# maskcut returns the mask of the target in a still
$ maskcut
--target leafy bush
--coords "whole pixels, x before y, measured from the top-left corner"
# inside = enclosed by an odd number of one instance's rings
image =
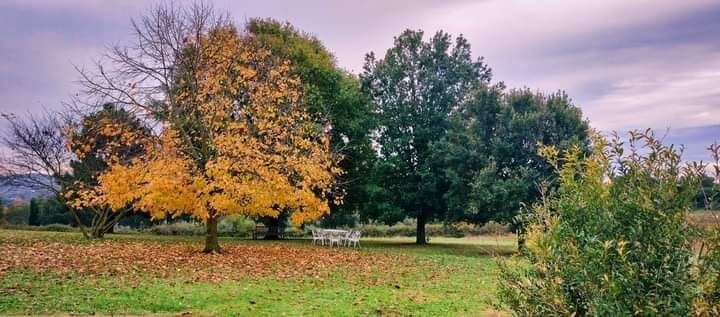
[[[218,225],[218,230],[220,235],[225,236],[231,236],[246,237],[250,236],[255,224],[251,219],[246,216],[242,215],[231,215],[221,219]]]
[[[426,233],[428,236],[461,237],[472,235],[491,235],[508,234],[510,231],[509,226],[496,223],[491,221],[484,225],[479,227],[473,224],[463,222],[451,224],[439,224],[435,223],[426,225]],[[363,236],[374,237],[391,237],[395,236],[414,237],[416,234],[416,227],[414,223],[403,222],[392,226],[373,224],[365,224],[355,227],[363,233]]]
[[[175,223],[163,224],[155,225],[148,229],[149,232],[160,235],[203,235],[207,232],[202,224],[184,222],[186,221],[180,221]]]
[[[697,293],[697,285],[691,270],[693,232],[685,225],[685,218],[693,206],[703,169],[696,164],[685,165],[674,148],[665,146],[648,132],[630,134],[629,155],[624,153],[626,147],[617,137],[610,144],[598,136],[594,137],[592,154],[584,158],[577,148],[561,155],[554,148],[546,147],[540,151],[559,172],[559,188],[534,209],[528,217],[524,256],[500,262],[500,297],[517,315],[530,316],[563,315],[594,316],[664,315],[685,316],[691,315],[693,298]]]
[[[711,223],[714,225],[706,225],[703,229],[706,234],[705,238],[700,244],[700,250],[698,256],[698,268],[697,268],[700,293],[694,302],[695,315],[700,316],[720,316],[720,230],[718,212],[705,212],[706,218],[713,218],[703,224]],[[705,208],[708,209],[718,208],[717,202],[720,201],[720,144],[716,143],[708,147],[715,162],[711,166],[714,173],[714,182],[708,183],[704,182],[703,187],[706,189],[711,186],[711,190],[705,190],[703,195],[706,203]]]
[[[509,225],[501,224],[493,221],[489,221],[489,222],[478,228],[475,232],[479,235],[500,235],[507,234],[511,232]]]
[[[39,231],[44,231],[65,232],[72,232],[79,231],[79,229],[65,224],[50,224],[46,225],[34,226],[24,224],[22,225],[7,225],[3,226],[3,228],[15,230]]]
[[[29,215],[29,206],[28,202],[21,201],[19,202],[14,202],[6,207],[4,217],[6,222],[10,225],[25,225],[28,223]]]

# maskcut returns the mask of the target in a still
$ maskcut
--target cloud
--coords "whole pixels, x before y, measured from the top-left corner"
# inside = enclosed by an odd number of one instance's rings
[[[710,143],[720,121],[720,38],[716,35],[720,26],[720,3],[714,0],[641,0],[535,1],[531,0],[373,1],[356,2],[321,0],[295,1],[241,1],[219,0],[213,2],[218,10],[230,12],[239,24],[249,17],[270,17],[291,22],[301,29],[317,35],[336,56],[340,65],[357,73],[362,69],[364,55],[371,50],[382,55],[392,44],[393,38],[406,28],[423,29],[429,34],[441,28],[455,35],[463,34],[468,38],[476,54],[485,56],[497,79],[504,81],[511,87],[525,86],[543,91],[566,90],[589,118],[593,126],[604,130],[641,128],[706,129],[708,134],[695,134],[686,141]],[[139,15],[156,1],[50,0],[7,0],[0,3],[0,107],[0,112],[39,111],[43,106],[56,107],[78,88],[73,83],[77,78],[71,64],[89,65],[103,53],[105,46],[130,40],[130,19]]]

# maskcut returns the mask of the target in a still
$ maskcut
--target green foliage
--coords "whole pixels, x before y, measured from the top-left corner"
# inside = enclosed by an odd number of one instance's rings
[[[39,231],[62,232],[76,232],[80,229],[65,224],[61,224],[53,223],[55,224],[39,225],[7,225],[3,227],[6,229],[18,230],[35,231]]]
[[[524,204],[530,205],[539,198],[538,187],[555,185],[555,174],[551,166],[537,154],[539,144],[552,145],[563,151],[577,145],[583,152],[588,142],[588,123],[582,119],[581,112],[563,91],[548,95],[533,92],[528,89],[505,91],[502,84],[492,86],[484,85],[472,91],[452,117],[452,127],[446,138],[433,144],[437,160],[444,162],[447,187],[446,196],[449,220],[466,220],[477,223],[483,223],[492,220],[510,222]]]
[[[38,205],[38,201],[35,197],[30,200],[29,209],[29,213],[28,224],[32,226],[36,226],[40,224],[39,220],[40,214],[39,206]]]
[[[241,236],[246,237],[250,235],[255,226],[255,222],[246,216],[242,215],[233,215],[222,218],[218,225],[218,230],[220,235],[224,235]]]
[[[558,171],[560,184],[557,190],[535,206],[532,214],[528,215],[525,257],[502,261],[500,290],[501,298],[517,315],[530,316],[565,315],[592,316],[666,315],[685,316],[690,314],[697,289],[691,267],[693,233],[685,224],[685,219],[693,204],[700,182],[703,168],[696,164],[685,165],[676,149],[664,145],[648,131],[644,133],[631,132],[627,154],[625,146],[617,137],[609,144],[599,136],[593,138],[592,154],[586,155],[577,145],[562,154],[554,147],[542,147],[541,152]]]
[[[176,235],[187,236],[194,235],[198,236],[205,235],[206,232],[205,227],[197,223],[194,223],[182,221],[172,223],[164,224],[159,224],[152,227],[147,230],[153,234],[164,235]]]
[[[698,256],[698,277],[700,294],[694,303],[695,314],[699,316],[716,316],[720,315],[720,225],[718,222],[718,215],[711,211],[714,220],[712,225],[706,228]],[[720,144],[715,143],[708,148],[714,161],[709,166],[712,172],[712,181],[707,182],[708,177],[704,177],[703,184],[704,190],[703,195],[706,209],[717,209],[716,201],[720,201]]]
[[[459,237],[483,235],[504,235],[510,233],[509,227],[495,222],[490,222],[482,226],[466,223],[444,224],[439,224],[435,223],[426,225],[426,234],[431,237]],[[408,223],[403,222],[391,226],[376,224],[365,224],[359,225],[355,228],[361,231],[364,237],[412,237],[416,235],[416,224],[412,222]]]
[[[29,203],[25,201],[17,201],[9,204],[5,209],[4,213],[5,213],[4,217],[6,222],[11,225],[26,225],[29,218]]]
[[[445,209],[445,202],[443,198],[442,163],[434,159],[431,143],[443,138],[450,126],[449,115],[472,88],[490,82],[491,72],[481,59],[473,60],[469,43],[462,35],[454,39],[447,33],[438,32],[428,40],[424,40],[422,31],[406,30],[395,38],[393,47],[388,50],[382,59],[377,59],[373,53],[367,54],[362,80],[364,89],[371,99],[378,124],[374,139],[380,156],[380,162],[376,163],[374,181],[371,189],[367,217],[379,219],[387,223],[393,223],[408,217],[418,219],[417,243],[425,243],[424,230],[425,223],[442,214]]]

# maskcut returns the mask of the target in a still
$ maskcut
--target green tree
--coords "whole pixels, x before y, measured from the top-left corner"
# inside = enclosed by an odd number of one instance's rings
[[[563,151],[578,145],[584,152],[588,143],[588,124],[583,118],[580,110],[563,91],[548,95],[533,92],[528,89],[506,91],[502,84],[492,85],[484,85],[472,91],[451,118],[452,126],[446,138],[434,144],[437,161],[443,162],[448,190],[445,194],[449,220],[463,220],[482,223],[492,220],[503,222],[511,221],[523,204],[530,205],[540,197],[540,188],[555,186],[556,175],[551,165],[537,154],[539,144],[552,145]]]
[[[367,55],[362,79],[363,87],[370,97],[378,125],[373,137],[380,157],[375,167],[374,185],[370,189],[371,206],[367,206],[368,217],[374,217],[391,224],[408,217],[417,219],[416,244],[426,244],[425,224],[443,213],[445,206],[441,164],[434,157],[431,143],[443,138],[450,126],[449,117],[469,91],[480,85],[490,83],[491,72],[481,59],[474,60],[471,55],[470,45],[462,35],[453,40],[450,35],[441,31],[425,42],[422,31],[407,30],[394,39],[394,46],[388,50],[382,59],[376,59],[373,53]]]
[[[251,19],[247,25],[247,30],[259,44],[268,49],[275,55],[292,63],[292,72],[302,81],[303,103],[309,112],[330,128],[331,150],[337,153],[341,153],[343,157],[339,164],[345,173],[339,177],[335,191],[344,193],[343,204],[331,204],[331,211],[324,221],[336,224],[347,222],[351,215],[358,213],[361,203],[365,201],[368,177],[374,154],[370,145],[369,132],[373,126],[369,103],[360,89],[360,82],[355,76],[338,67],[335,58],[316,36],[302,32],[289,24],[270,19]],[[265,223],[272,226],[282,223],[282,218],[267,217]]]
[[[40,218],[40,214],[39,199],[37,198],[32,198],[30,201],[29,207],[29,211],[28,224],[32,226],[36,226],[40,224],[39,220]]]

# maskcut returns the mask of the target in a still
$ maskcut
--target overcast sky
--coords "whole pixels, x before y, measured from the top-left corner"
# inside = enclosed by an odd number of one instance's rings
[[[288,21],[303,30],[317,35],[336,56],[340,66],[357,73],[362,67],[364,55],[371,50],[381,56],[392,43],[393,37],[406,28],[423,29],[428,34],[441,29],[455,35],[462,34],[469,39],[475,55],[484,57],[493,70],[495,81],[503,81],[510,87],[527,87],[546,92],[566,90],[594,127],[604,131],[642,128],[669,129],[668,142],[687,144],[686,159],[708,159],[703,150],[713,141],[720,140],[720,0],[692,0],[518,1],[504,0],[398,1],[394,0],[336,1],[229,1],[215,1],[216,9],[229,12],[239,24],[251,17],[269,17]],[[77,78],[72,65],[89,65],[101,55],[107,46],[128,41],[130,36],[130,19],[138,16],[156,1],[28,0],[0,0],[0,112],[24,113],[59,107],[77,88],[74,82]]]

